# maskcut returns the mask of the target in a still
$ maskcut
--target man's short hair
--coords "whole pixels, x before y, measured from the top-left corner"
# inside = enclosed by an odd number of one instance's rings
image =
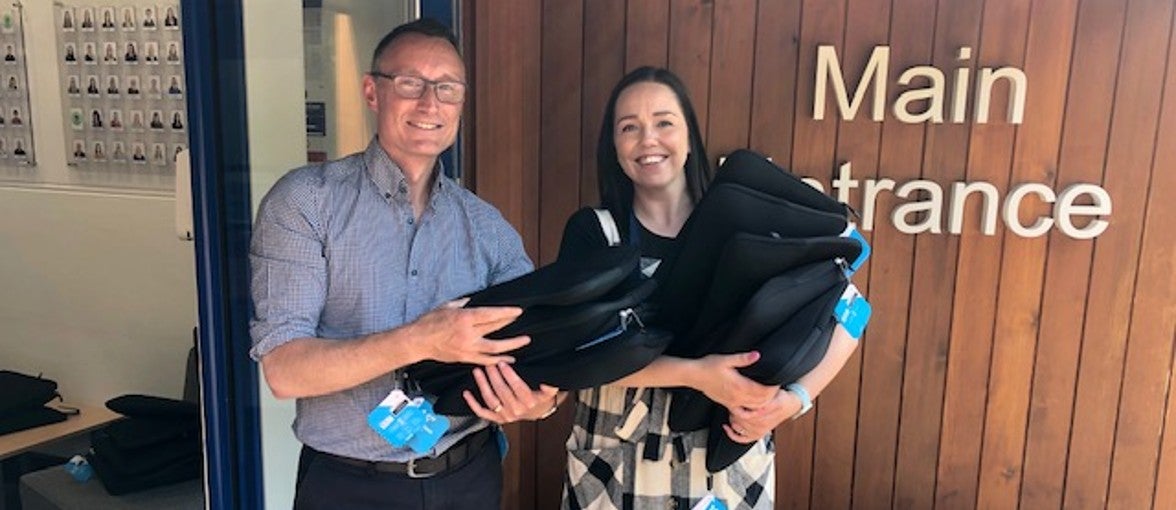
[[[377,66],[381,55],[398,37],[408,34],[418,34],[428,37],[435,37],[444,39],[450,43],[458,54],[461,54],[456,37],[449,27],[432,18],[420,18],[398,26],[383,37],[377,45],[373,53],[371,65],[371,71],[380,71]]]

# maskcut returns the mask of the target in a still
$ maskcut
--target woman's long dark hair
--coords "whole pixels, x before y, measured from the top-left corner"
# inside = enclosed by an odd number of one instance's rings
[[[614,138],[616,115],[615,110],[619,95],[631,85],[644,82],[652,82],[666,85],[673,91],[684,114],[688,131],[690,152],[684,165],[687,191],[692,202],[696,204],[705,191],[712,177],[711,165],[703,143],[699,124],[685,85],[677,76],[667,69],[645,66],[632,71],[622,78],[612,91],[606,108],[601,128],[596,155],[598,188],[602,206],[612,213],[623,235],[627,238],[628,218],[631,213],[634,192],[633,183],[624,173],[619,163]]]

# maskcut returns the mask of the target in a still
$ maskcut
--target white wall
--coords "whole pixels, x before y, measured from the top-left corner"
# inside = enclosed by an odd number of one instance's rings
[[[0,185],[0,325],[0,368],[42,373],[59,381],[61,391],[68,401],[99,404],[114,396],[134,392],[178,398],[181,394],[187,348],[191,345],[191,328],[197,323],[193,243],[179,241],[174,234],[173,198],[169,194],[131,193],[64,186],[49,187]],[[33,126],[39,165],[31,171],[60,175],[69,173],[65,161],[52,1],[24,2]]]
[[[174,234],[172,198],[126,196],[0,188],[0,324],[4,325],[0,347],[0,367],[31,373],[41,372],[59,382],[60,391],[67,401],[96,404],[125,393],[140,393],[180,398],[186,357],[196,319],[195,274],[192,243],[179,241]]]

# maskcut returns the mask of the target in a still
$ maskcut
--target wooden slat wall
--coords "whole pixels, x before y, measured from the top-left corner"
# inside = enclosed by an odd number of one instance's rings
[[[969,201],[962,234],[902,234],[891,225],[890,212],[904,201],[882,192],[868,234],[875,256],[855,278],[877,310],[860,348],[808,417],[778,429],[778,508],[1176,508],[1176,383],[1169,377],[1176,357],[1176,221],[1176,47],[1173,0],[468,0],[462,3],[474,94],[465,129],[469,182],[519,229],[533,258],[541,264],[554,260],[565,220],[577,207],[596,203],[595,147],[607,94],[625,71],[646,64],[668,66],[689,86],[712,158],[746,146],[827,184],[840,164],[850,162],[856,179],[934,180],[948,189],[953,181],[990,182],[1005,195],[1012,185],[1038,181],[1058,190],[1083,181],[1103,185],[1115,201],[1109,229],[1095,240],[1074,240],[1055,230],[1032,240],[1013,235],[999,222],[994,237],[981,233],[978,200]],[[894,120],[889,107],[904,87],[894,84],[902,69],[931,64],[944,71],[950,92],[957,67],[1018,67],[1027,73],[1029,85],[1024,124],[1006,123],[1007,94],[995,93],[990,124],[973,124],[972,101],[964,124],[906,124]],[[546,509],[558,506],[570,413],[567,408],[545,423],[512,427],[504,508]],[[855,84],[875,45],[892,48],[886,121],[843,121],[831,104],[825,121],[811,120],[817,45],[834,45],[849,84]],[[1030,200],[1022,210],[1023,221],[1052,211]],[[850,192],[850,204],[861,204],[861,188]],[[972,47],[971,58],[959,59],[960,46]]]
[[[475,113],[472,118],[483,121],[465,131],[472,137],[472,184],[482,197],[497,205],[505,217],[510,218],[522,235],[526,248],[533,258],[538,253],[540,205],[536,198],[540,193],[540,135],[536,127],[541,124],[540,81],[541,32],[534,28],[541,26],[541,2],[537,0],[514,0],[491,6],[468,6],[466,11],[473,47],[479,49],[465,59],[477,73],[473,76]],[[504,471],[512,473],[512,482],[504,487],[504,500],[519,508],[521,502],[533,501],[537,483],[542,483],[535,460],[538,455],[534,424],[526,423],[507,429],[514,453],[505,460]],[[494,170],[477,172],[478,167]],[[484,166],[478,164],[484,161],[494,162]]]
[[[889,501],[889,492],[894,473],[894,463],[875,462],[872,468],[865,462],[846,462],[846,459],[887,458],[868,454],[866,450],[856,448],[858,436],[879,434],[888,438],[870,443],[885,445],[892,456],[897,422],[892,420],[886,428],[857,428],[858,416],[866,416],[867,408],[897,417],[897,392],[889,392],[889,400],[859,401],[858,397],[864,384],[881,376],[901,374],[901,350],[894,350],[899,356],[891,358],[887,353],[889,349],[902,348],[899,342],[873,344],[850,359],[842,373],[822,394],[821,409],[817,411],[817,440],[814,461],[813,485],[823,489],[811,491],[814,508],[847,509],[858,492],[867,492],[876,488],[886,488],[887,493],[868,496],[879,502]],[[861,69],[865,67],[875,41],[887,40],[890,30],[890,6],[867,0],[847,0],[846,5],[846,25],[856,27],[853,31],[844,33],[839,53],[847,69]],[[839,122],[837,128],[836,164],[849,162],[855,173],[865,179],[876,176],[881,154],[882,126],[875,122]],[[870,295],[870,282],[875,262],[866,262],[855,278],[863,293]],[[811,99],[796,108],[802,117],[811,113]],[[857,483],[871,476],[866,473],[875,469],[882,469],[880,477],[869,478],[874,483]],[[794,80],[804,82],[804,94],[812,94],[809,80]],[[874,243],[874,231],[864,231],[868,241]],[[856,81],[861,77],[855,70],[849,79]],[[868,373],[862,360],[871,360]],[[761,28],[762,32],[771,32],[769,28]],[[862,477],[856,477],[854,472],[861,472]],[[790,58],[800,58],[798,53]]]
[[[1115,457],[1144,454],[1131,436],[1146,431],[1149,411],[1137,405],[1145,402],[1138,380],[1135,386],[1121,386],[1126,377],[1124,365],[1136,284],[1145,285],[1149,283],[1133,277],[1144,254],[1139,252],[1158,117],[1164,76],[1158,72],[1167,60],[1162,41],[1168,41],[1171,25],[1172,6],[1170,1],[1138,1],[1129,3],[1125,18],[1125,24],[1105,166],[1103,170],[1103,185],[1115,200],[1117,228],[1108,231],[1095,246],[1080,364],[1064,504],[1072,507],[1101,506],[1106,503],[1110,468]],[[1130,346],[1144,349],[1153,340],[1142,334]],[[1135,416],[1123,414],[1135,410]],[[1126,480],[1127,487],[1136,482]]]
[[[1171,241],[1170,234],[1176,214],[1176,173],[1167,169],[1166,162],[1176,158],[1176,144],[1159,142],[1151,164],[1151,184],[1149,192],[1142,252],[1149,256],[1141,261],[1140,280],[1149,283],[1137,287],[1138,296],[1132,321],[1133,336],[1147,338],[1150,344],[1160,346],[1154,353],[1155,361],[1172,363],[1172,352],[1176,334],[1171,331],[1176,311],[1172,311],[1171,302],[1176,293],[1176,271],[1171,271],[1171,261],[1176,258],[1176,244]],[[1176,483],[1176,427],[1164,426],[1160,434],[1160,450],[1148,456],[1160,455],[1155,480],[1148,476],[1147,465],[1140,475],[1144,499],[1149,488],[1155,495],[1153,508],[1176,508],[1176,490],[1156,490],[1173,487]],[[1173,387],[1176,383],[1169,375],[1167,381],[1143,390],[1159,397],[1152,401],[1157,408],[1162,410],[1163,424],[1176,423],[1176,408],[1171,399]],[[1168,141],[1176,139],[1176,101],[1166,94],[1163,103],[1157,141]],[[1170,37],[1164,92],[1176,90],[1176,37]],[[1160,372],[1171,373],[1162,369],[1152,369]],[[1151,374],[1155,379],[1160,374]]]
[[[985,236],[979,229],[979,209],[966,216],[964,233],[960,237],[954,300],[969,306],[955,306],[952,315],[939,461],[936,488],[936,507],[955,508],[973,505],[978,493],[979,464],[982,445],[989,365],[992,358],[993,320],[996,306],[1003,239],[999,236]],[[985,3],[977,61],[1002,63],[1023,67],[1029,5],[1018,0],[992,0]],[[1002,189],[1007,189],[1016,129],[1004,122],[973,126],[969,141],[965,180],[990,182]],[[1004,111],[1006,101],[993,107],[993,111]]]
[[[1074,319],[1085,315],[1086,300],[1067,296],[1087,296],[1094,243],[1075,242],[1063,236],[1051,236],[1045,285],[1051,292],[1043,297],[1042,330],[1039,335],[1038,358],[1055,360],[1047,366],[1042,365],[1035,371],[1024,460],[1025,475],[1022,496],[1027,504],[1059,505],[1063,500],[1066,483],[1066,457],[1073,419],[1072,411],[1082,342],[1071,341],[1082,336],[1083,321]],[[1078,8],[1072,62],[1090,62],[1090,68],[1107,69],[1105,73],[1082,72],[1078,66],[1071,67],[1067,104],[1086,103],[1087,107],[1069,112],[1065,119],[1059,162],[1060,176],[1067,180],[1100,180],[1105,156],[1126,4],[1121,2],[1102,3],[1084,2]],[[1101,38],[1102,44],[1093,43]]]

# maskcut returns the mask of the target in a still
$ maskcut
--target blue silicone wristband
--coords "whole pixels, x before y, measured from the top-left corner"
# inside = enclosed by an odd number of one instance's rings
[[[797,396],[801,402],[801,409],[789,419],[794,420],[802,416],[812,408],[812,399],[809,393],[805,387],[798,383],[791,383],[785,386],[785,390]]]

